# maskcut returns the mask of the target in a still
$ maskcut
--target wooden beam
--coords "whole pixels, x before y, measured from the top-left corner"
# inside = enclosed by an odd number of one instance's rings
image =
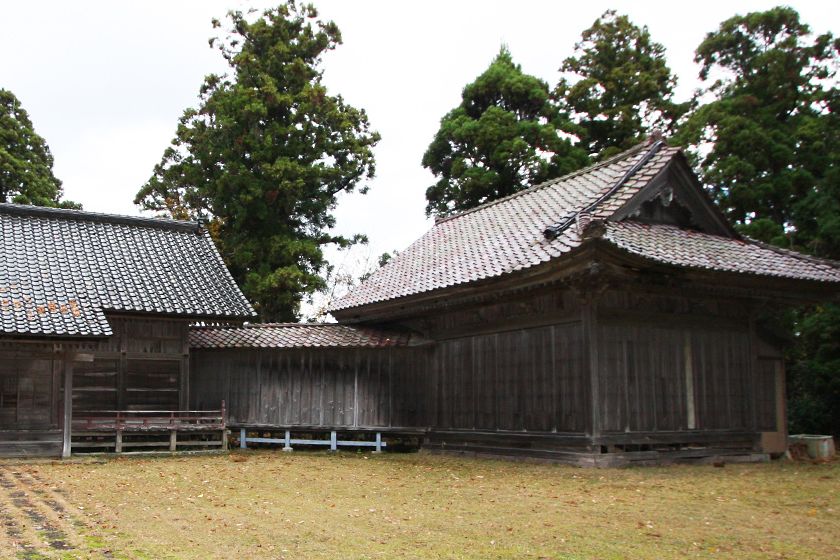
[[[601,435],[601,412],[599,346],[600,342],[597,332],[597,323],[596,298],[589,296],[582,306],[582,322],[585,346],[587,352],[586,357],[589,367],[590,395],[591,412],[589,432],[593,439]]]
[[[63,355],[64,365],[64,373],[63,426],[63,435],[62,458],[69,458],[71,454],[72,407],[73,377],[73,358],[71,354],[67,353]]]

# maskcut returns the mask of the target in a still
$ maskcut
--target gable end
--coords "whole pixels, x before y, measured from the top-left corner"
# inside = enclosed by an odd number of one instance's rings
[[[613,221],[620,221],[628,219],[643,223],[672,225],[705,233],[730,238],[740,238],[705,191],[682,153],[676,154],[660,173],[612,215],[609,219]]]

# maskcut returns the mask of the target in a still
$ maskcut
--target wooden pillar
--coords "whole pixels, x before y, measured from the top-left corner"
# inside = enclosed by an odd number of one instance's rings
[[[189,328],[188,323],[182,323],[182,357],[180,361],[179,392],[179,410],[190,410],[190,391],[189,384],[190,370],[189,347]]]
[[[582,325],[586,351],[585,357],[589,366],[590,407],[589,430],[590,434],[593,439],[600,437],[602,428],[600,384],[599,339],[597,332],[597,311],[595,298],[590,296],[584,299],[582,313]],[[596,451],[600,448],[595,446]]]
[[[684,333],[684,364],[685,386],[686,410],[686,429],[694,431],[697,427],[693,366],[693,350],[691,342],[692,333],[687,328]]]
[[[113,329],[119,337],[120,354],[117,372],[117,400],[116,404],[117,410],[123,410],[127,409],[126,400],[127,357],[127,344],[126,321],[122,319],[112,320],[112,326],[117,328]]]
[[[71,454],[72,416],[73,371],[73,355],[69,353],[63,354],[64,370],[64,383],[63,406],[63,435],[62,458],[69,458]]]
[[[776,361],[774,374],[775,378],[776,422],[777,431],[784,442],[785,450],[787,447],[787,438],[788,434],[786,404],[786,379],[784,363],[783,359],[780,358]]]

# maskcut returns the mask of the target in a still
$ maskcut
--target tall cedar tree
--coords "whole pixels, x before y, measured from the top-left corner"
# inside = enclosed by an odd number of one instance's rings
[[[504,46],[486,71],[463,89],[461,104],[442,118],[438,132],[423,157],[422,162],[439,180],[426,191],[427,204],[426,213],[440,215],[465,210],[508,195],[530,186],[575,170],[589,163],[587,156],[559,132],[564,122],[563,116],[551,101],[547,84],[535,77],[524,73],[513,61],[510,53]]]
[[[36,133],[27,112],[23,108],[19,100],[11,91],[0,89],[0,201],[51,207],[80,208],[78,204],[67,201],[61,201],[62,193],[61,182],[53,174],[53,157],[44,139]]]
[[[200,92],[200,108],[186,110],[177,129],[176,136],[149,180],[138,193],[134,202],[146,209],[169,212],[173,217],[209,217],[210,229],[233,276],[265,321],[296,321],[302,297],[324,287],[320,274],[327,265],[321,248],[329,243],[345,247],[361,239],[331,235],[327,230],[336,224],[332,212],[338,193],[368,189],[359,183],[375,175],[373,148],[380,136],[370,129],[366,113],[345,103],[341,96],[330,95],[322,84],[321,56],[341,43],[340,31],[334,23],[320,21],[315,7],[288,2],[253,19],[239,12],[229,12],[232,28],[224,40],[211,39],[232,69],[232,75],[207,75]]]
[[[669,133],[678,118],[687,108],[685,104],[678,104],[673,101],[673,92],[677,79],[666,64],[664,46],[652,40],[647,27],[638,28],[626,16],[609,9],[591,27],[583,32],[581,41],[576,44],[573,56],[565,59],[560,69],[564,73],[553,94],[562,108],[571,115],[576,124],[581,146],[591,155],[599,159],[608,157],[635,145],[654,128]]]
[[[838,43],[829,33],[815,38],[793,8],[780,7],[733,17],[723,22],[718,30],[708,34],[697,50],[695,61],[701,64],[700,78],[709,84],[698,92],[698,100],[712,99],[694,110],[680,132],[679,139],[684,143],[710,148],[698,161],[702,176],[720,206],[743,231],[764,241],[815,249],[814,242],[823,242],[813,222],[805,227],[807,234],[798,227],[797,204],[810,195],[824,197],[823,188],[832,189],[826,180],[835,171],[838,153],[836,118],[831,109],[837,102],[836,82]],[[827,246],[818,253],[828,257],[835,253]]]
[[[698,99],[712,101],[696,107],[681,130],[678,140],[702,148],[695,151],[701,175],[721,207],[744,233],[767,242],[798,249],[823,257],[840,259],[840,129],[837,78],[840,43],[829,34],[814,37],[793,8],[779,7],[766,11],[736,16],[723,22],[717,31],[708,34],[697,50],[696,61],[701,64],[701,78],[709,84],[698,93]],[[794,312],[787,323],[791,346],[788,352],[791,429],[840,433],[840,308],[831,304]]]

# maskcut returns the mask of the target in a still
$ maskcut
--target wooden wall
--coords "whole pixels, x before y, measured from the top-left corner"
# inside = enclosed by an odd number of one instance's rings
[[[61,423],[59,397],[63,359],[52,352],[51,345],[42,346],[17,342],[14,347],[0,348],[0,456],[31,455],[59,455],[61,451]]]
[[[188,398],[188,367],[189,359],[188,336],[188,321],[183,320],[112,316],[108,318],[114,332],[113,336],[97,345],[93,351],[94,362],[77,362],[74,366],[73,389],[73,404],[74,414],[95,410],[174,410],[187,408]]]
[[[320,428],[413,428],[424,423],[428,379],[424,374],[424,365],[429,359],[429,351],[419,348],[356,349],[315,349],[294,350],[260,349],[193,350],[190,373],[191,407],[196,409],[215,408],[221,400],[225,399],[230,425]]]
[[[755,426],[753,415],[759,387],[753,381],[753,364],[749,331],[733,329],[708,330],[695,327],[658,326],[654,324],[621,324],[603,324],[599,328],[599,370],[601,428],[603,432],[666,432],[692,430],[754,430]]]
[[[232,425],[275,427],[424,430],[428,446],[500,452],[556,453],[620,451],[641,445],[705,444],[751,449],[763,432],[778,429],[778,357],[761,357],[749,306],[741,300],[639,290],[545,290],[487,304],[474,304],[401,322],[435,341],[422,348],[269,350],[265,349],[193,350],[190,375],[191,407],[211,408],[224,398]]]
[[[758,341],[749,306],[745,301],[723,297],[703,297],[647,291],[609,290],[593,304],[597,311],[595,336],[597,377],[599,397],[596,402],[600,430],[605,433],[713,432],[718,431],[759,432],[762,423],[775,422],[775,408],[769,410],[766,382],[758,372]]]
[[[435,395],[429,406],[434,412],[428,425],[439,430],[458,430],[584,433],[589,412],[588,370],[584,357],[583,333],[579,321],[563,324],[519,329],[491,334],[481,334],[440,341],[436,346],[430,373],[435,384]]]

